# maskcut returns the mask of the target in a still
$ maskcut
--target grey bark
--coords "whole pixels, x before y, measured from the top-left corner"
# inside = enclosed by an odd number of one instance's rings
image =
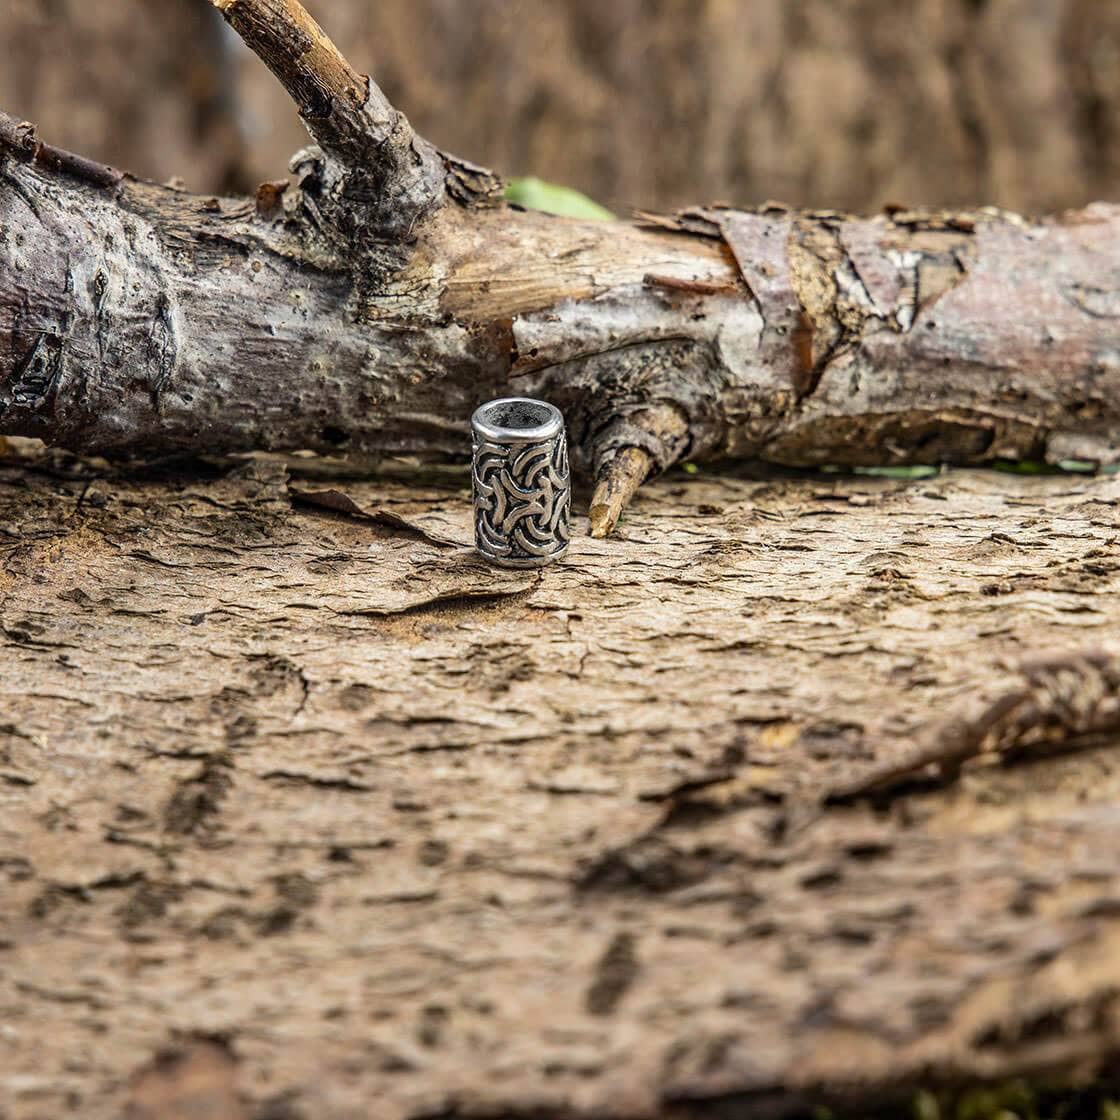
[[[469,411],[483,398],[511,391],[545,396],[567,410],[576,457],[591,468],[622,446],[646,446],[660,467],[679,457],[751,456],[787,464],[969,462],[1014,458],[1114,460],[1120,434],[1120,215],[1103,205],[1035,224],[1004,213],[894,214],[864,221],[833,213],[702,211],[629,223],[578,223],[487,205],[492,180],[458,163],[428,163],[429,216],[415,221],[402,267],[400,239],[337,217],[354,177],[338,159],[311,152],[302,163],[302,189],[281,209],[260,210],[248,201],[203,199],[63,160],[10,120],[3,127],[0,300],[0,430],[88,451],[121,454],[287,447],[376,453],[462,454]],[[644,430],[643,414],[667,404],[686,421],[686,438],[667,442]],[[444,175],[453,179],[464,204],[444,194]]]

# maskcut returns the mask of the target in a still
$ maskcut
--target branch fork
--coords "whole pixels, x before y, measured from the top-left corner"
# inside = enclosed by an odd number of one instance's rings
[[[440,152],[416,133],[373,81],[357,73],[297,0],[211,0],[288,91],[316,146],[297,156],[298,190],[265,183],[254,200],[208,200],[143,182],[41,144],[30,126],[0,116],[0,435],[31,435],[74,450],[111,454],[223,453],[263,447],[463,458],[469,416],[480,401],[505,394],[542,396],[566,412],[574,464],[593,479],[592,533],[606,535],[644,480],[683,458],[749,457],[787,465],[993,462],[1000,459],[1116,461],[1120,456],[1120,208],[1100,205],[1035,223],[991,209],[962,214],[897,211],[868,219],[766,206],[753,213],[713,207],[614,223],[566,220],[498,205],[501,182],[489,171]]]

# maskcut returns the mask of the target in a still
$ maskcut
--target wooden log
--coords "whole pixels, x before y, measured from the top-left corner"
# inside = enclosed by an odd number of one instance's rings
[[[785,464],[1115,460],[1120,436],[1120,210],[1102,205],[1034,224],[1004,213],[894,214],[866,220],[830,213],[702,211],[626,224],[575,222],[485,205],[494,184],[485,174],[464,185],[464,165],[441,162],[439,179],[414,184],[417,226],[404,243],[359,223],[351,212],[365,182],[319,151],[301,161],[302,187],[263,212],[249,201],[199,198],[118,175],[40,145],[27,128],[7,120],[0,176],[0,431],[109,455],[283,448],[433,455],[463,454],[467,417],[480,399],[509,392],[545,396],[566,410],[577,465],[595,473],[623,446],[642,449],[657,470],[680,458],[752,457]],[[633,422],[653,409],[679,416],[670,439]]]
[[[567,563],[542,573],[493,572],[474,556],[462,473],[397,484],[294,479],[279,458],[155,479],[49,452],[0,467],[2,722],[0,729],[0,1109],[9,1117],[267,1120],[378,1115],[390,1120],[655,1120],[800,1114],[818,1103],[866,1112],[926,1086],[1037,1076],[1074,1084],[1109,1069],[1120,1044],[1117,908],[1117,652],[1094,639],[1116,629],[1117,479],[944,474],[910,486],[882,479],[727,475],[636,484],[683,457],[751,456],[779,463],[1113,459],[1117,440],[1117,210],[1102,206],[1034,223],[1004,213],[845,215],[707,209],[625,223],[568,223],[495,205],[493,176],[435,152],[347,69],[291,0],[239,0],[224,7],[286,83],[322,147],[300,156],[297,191],[270,184],[253,200],[203,199],[143,183],[42,144],[17,121],[0,126],[0,431],[113,454],[293,447],[454,456],[474,402],[505,390],[548,395],[568,410],[574,449],[601,481],[591,509],[602,532],[636,493],[632,519],[610,543],[577,534]]]
[[[694,1120],[803,1114],[817,1104],[864,1117],[907,1105],[914,1091],[1020,1078],[1069,1086],[1110,1070],[1120,1044],[1120,769],[1117,765],[1118,662],[1090,651],[1120,628],[1120,480],[953,471],[908,484],[880,478],[676,474],[645,486],[613,541],[575,533],[568,561],[543,573],[494,572],[473,556],[465,471],[374,482],[292,476],[270,459],[226,471],[113,472],[50,457],[0,466],[0,654],[0,1106],[9,1120],[80,1114],[86,1120],[322,1118],[577,1120]],[[1035,650],[1066,652],[1041,665]]]

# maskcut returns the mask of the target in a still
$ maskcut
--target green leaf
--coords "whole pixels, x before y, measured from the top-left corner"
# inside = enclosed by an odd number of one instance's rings
[[[1098,463],[1091,461],[1067,459],[1053,464],[1031,460],[1009,460],[997,461],[994,465],[994,469],[1008,473],[1025,474],[1091,473],[1111,473],[1108,467],[1102,469]]]
[[[933,1093],[927,1090],[920,1090],[916,1093],[913,1103],[913,1114],[914,1120],[942,1120],[942,1113],[938,1099]]]
[[[570,218],[594,220],[615,220],[615,215],[573,188],[552,184],[535,177],[526,177],[509,180],[505,192],[506,200],[524,207]]]
[[[823,474],[835,475],[879,477],[900,480],[919,480],[937,476],[942,472],[943,467],[934,465],[888,466],[860,466],[827,464],[818,468]]]
[[[940,468],[932,465],[914,465],[910,466],[852,467],[853,474],[904,480],[921,479],[933,477],[940,473]]]

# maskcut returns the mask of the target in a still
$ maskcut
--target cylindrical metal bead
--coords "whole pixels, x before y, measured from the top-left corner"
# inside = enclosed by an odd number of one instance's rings
[[[520,568],[540,567],[563,556],[569,546],[570,482],[566,437],[562,414],[551,404],[527,398],[503,398],[481,405],[472,416],[473,459],[472,468],[476,546],[488,561],[503,567]]]

